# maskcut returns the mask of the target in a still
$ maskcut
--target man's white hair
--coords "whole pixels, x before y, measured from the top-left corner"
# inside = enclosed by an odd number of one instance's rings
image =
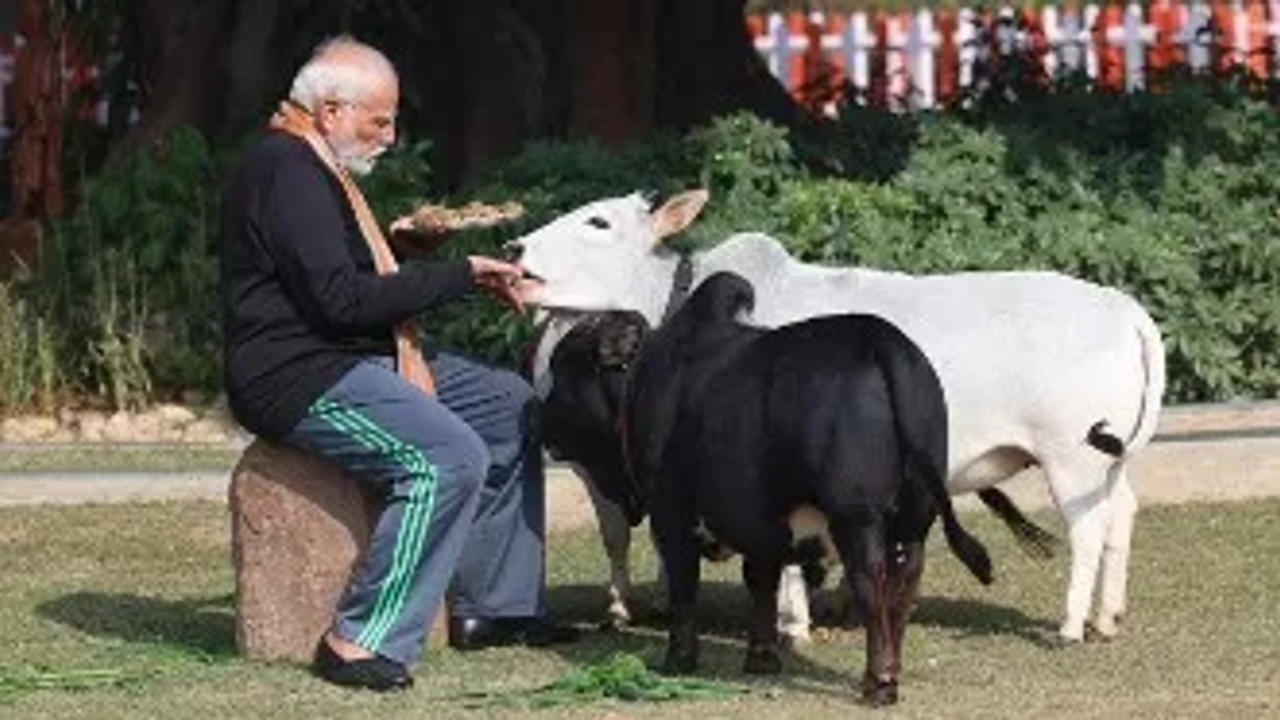
[[[332,100],[344,102],[360,102],[372,92],[378,83],[388,78],[395,79],[397,75],[392,63],[378,50],[347,35],[343,35],[326,40],[316,47],[310,59],[298,72],[293,81],[289,95],[290,100],[308,109],[315,110],[321,102]]]

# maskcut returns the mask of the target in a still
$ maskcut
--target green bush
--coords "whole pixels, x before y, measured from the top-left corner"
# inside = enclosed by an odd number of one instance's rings
[[[825,146],[794,146],[784,131],[745,114],[721,119],[684,137],[682,155],[674,162],[668,140],[657,157],[647,157],[641,145],[616,154],[581,145],[541,145],[512,162],[524,184],[505,177],[503,197],[554,197],[563,172],[571,179],[573,202],[618,194],[634,187],[696,182],[712,190],[712,201],[689,235],[693,243],[706,246],[734,231],[755,230],[777,235],[797,257],[825,264],[855,264],[914,272],[1029,269],[1053,269],[1127,290],[1149,308],[1167,339],[1170,401],[1202,401],[1280,395],[1280,214],[1274,201],[1280,190],[1280,120],[1272,108],[1234,88],[1190,78],[1161,95],[1105,96],[1069,84],[1034,105],[978,105],[966,112],[910,117],[849,113]],[[846,167],[845,175],[881,181],[815,175],[804,167]],[[852,166],[860,155],[869,159],[859,171]],[[635,179],[636,166],[649,174]]]
[[[649,141],[611,150],[597,143],[534,142],[515,157],[493,170],[479,186],[462,196],[442,199],[455,204],[475,199],[491,202],[519,201],[527,213],[515,223],[492,229],[458,233],[438,251],[442,257],[458,257],[470,254],[500,255],[503,243],[589,201],[640,191],[662,195],[688,187],[697,181],[696,164],[685,152],[685,142],[675,135],[658,135]],[[528,317],[517,316],[487,297],[475,297],[430,311],[422,320],[429,339],[441,348],[464,352],[489,362],[517,369],[525,362],[534,330]]]
[[[11,279],[4,293],[8,300],[2,318],[6,344],[18,350],[0,369],[4,408],[88,401],[120,408],[146,404],[157,396],[185,389],[215,390],[219,381],[217,358],[219,329],[214,244],[217,199],[214,160],[203,138],[191,128],[177,128],[158,145],[79,185],[75,211],[47,226],[38,264],[30,271]]]
[[[936,115],[898,116],[853,108],[818,142],[794,143],[785,131],[746,114],[723,117],[684,136],[665,134],[618,149],[591,143],[540,142],[529,145],[464,195],[431,198],[427,144],[409,144],[389,153],[363,185],[376,213],[386,222],[423,202],[520,201],[528,213],[512,226],[460,233],[438,252],[445,257],[498,253],[503,242],[587,201],[647,189],[662,195],[697,185],[710,188],[713,200],[681,243],[705,247],[736,231],[767,231],[805,260],[922,272],[1027,268],[1054,269],[1128,290],[1149,308],[1165,333],[1172,402],[1280,396],[1280,159],[1280,115],[1234,85],[1180,77],[1161,95],[1095,95],[1070,82],[1028,104],[977,101],[965,110]],[[215,249],[218,162],[196,133],[179,129],[155,150],[82,184],[75,212],[49,228],[39,268],[0,287],[0,406],[49,405],[74,400],[127,407],[188,390],[218,391],[220,354]],[[477,297],[430,312],[423,320],[434,344],[512,367],[522,361],[532,327],[488,298]]]
[[[1275,396],[1280,393],[1280,220],[1274,200],[1280,190],[1280,120],[1272,108],[1236,93],[1217,96],[1190,88],[1161,95],[1105,99],[1095,95],[1054,94],[1034,108],[1012,107],[997,115],[942,116],[922,120],[920,137],[904,169],[882,184],[808,178],[783,184],[768,205],[778,216],[770,228],[798,255],[820,263],[851,263],[916,272],[1027,268],[1054,269],[1128,290],[1152,311],[1167,338],[1171,399],[1183,401]]]

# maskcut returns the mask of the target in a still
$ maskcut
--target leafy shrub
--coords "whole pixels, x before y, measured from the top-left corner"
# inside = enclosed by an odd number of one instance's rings
[[[744,113],[720,119],[676,142],[671,137],[610,152],[594,144],[541,143],[529,148],[476,190],[476,196],[527,201],[533,209],[526,229],[585,202],[648,186],[672,191],[697,184],[712,190],[712,202],[688,235],[689,243],[706,246],[740,230],[762,231],[779,237],[797,257],[826,264],[856,264],[914,272],[1019,269],[1053,269],[1127,290],[1148,307],[1166,335],[1170,401],[1199,401],[1280,395],[1280,225],[1274,199],[1280,189],[1280,119],[1271,107],[1229,87],[1189,78],[1160,95],[1101,96],[1069,83],[1034,104],[976,105],[967,112],[886,118],[870,114],[841,122],[826,146],[794,146],[785,131]],[[480,345],[490,357],[516,358],[528,331],[489,304],[478,317],[472,309],[442,326],[454,345]],[[805,167],[846,166],[845,176],[818,176]],[[854,172],[851,163],[865,153],[873,167]]]
[[[1054,269],[1128,290],[1150,309],[1166,334],[1171,399],[1184,401],[1276,396],[1280,391],[1280,216],[1273,202],[1280,184],[1280,119],[1271,107],[1238,94],[1213,95],[1191,86],[1162,95],[1137,95],[1121,99],[1066,93],[1047,96],[1041,105],[922,119],[920,137],[904,170],[882,184],[808,178],[784,185],[772,203],[785,226],[773,228],[795,254],[820,263],[856,263],[915,272],[1028,268]]]
[[[504,197],[554,197],[565,175],[570,188],[563,209],[628,188],[696,182],[712,189],[712,202],[689,234],[695,244],[710,245],[734,231],[753,230],[775,234],[800,258],[827,264],[857,264],[914,272],[1051,268],[1127,290],[1152,310],[1166,337],[1172,401],[1276,396],[1280,391],[1280,229],[1273,199],[1280,188],[1280,123],[1273,109],[1237,91],[1191,79],[1162,95],[1102,96],[1068,84],[1035,105],[980,105],[965,113],[900,118],[848,121],[838,126],[828,148],[792,146],[785,131],[744,114],[721,119],[685,137],[680,162],[643,161],[643,145],[610,154],[593,145],[541,145],[515,160],[500,189]],[[839,159],[848,148],[867,148],[880,143],[883,162],[901,165],[878,182],[812,174],[805,166],[832,166],[801,155],[824,151]],[[671,160],[670,140],[660,157]],[[606,177],[602,186],[583,178]],[[637,166],[650,174],[636,179]]]
[[[118,166],[81,183],[74,212],[48,226],[38,265],[32,272],[14,279],[7,291],[25,326],[12,331],[14,338],[25,337],[26,359],[12,358],[0,383],[6,387],[4,405],[49,404],[96,398],[115,407],[137,406],[152,400],[158,390],[166,393],[189,388],[215,390],[218,383],[218,321],[213,230],[217,199],[213,156],[200,134],[189,128],[176,128],[153,149],[136,154]]]
[[[593,143],[537,142],[498,167],[469,192],[434,202],[520,201],[528,214],[514,225],[459,234],[438,251],[442,257],[500,253],[502,243],[588,201],[648,189],[660,196],[696,185],[710,188],[713,200],[682,241],[689,246],[708,246],[739,230],[763,231],[779,237],[795,255],[810,261],[922,272],[992,269],[1053,269],[1125,289],[1150,308],[1166,337],[1171,401],[1195,401],[1280,395],[1280,133],[1280,115],[1233,84],[1171,77],[1162,94],[1096,95],[1071,82],[1025,103],[978,102],[949,114],[901,116],[852,109],[817,143],[795,144],[785,131],[744,113],[721,118],[684,136],[664,134],[618,149]],[[0,288],[0,406],[47,405],[74,398],[124,406],[192,389],[214,392],[219,386],[215,238],[218,163],[197,133],[179,129],[156,149],[82,184],[74,213],[50,227],[38,269]],[[477,297],[432,311],[423,319],[434,345],[513,367],[523,360],[532,327],[488,298]],[[427,145],[417,142],[390,152],[363,185],[376,213],[386,222],[428,199]]]
[[[589,201],[639,191],[662,194],[689,186],[692,166],[682,154],[678,137],[662,135],[646,143],[610,150],[595,142],[567,143],[542,141],[530,144],[522,153],[495,169],[483,183],[466,195],[435,200],[456,203],[474,200],[493,202],[519,201],[527,211],[519,221],[493,229],[459,232],[437,251],[439,257],[460,257],[470,254],[501,256],[503,243]],[[488,297],[478,296],[430,310],[422,319],[429,341],[442,348],[466,353],[488,362],[518,369],[524,364],[534,330],[528,318],[513,314]]]

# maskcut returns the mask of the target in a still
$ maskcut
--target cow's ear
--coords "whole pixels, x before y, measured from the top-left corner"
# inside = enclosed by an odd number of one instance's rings
[[[699,214],[709,198],[709,193],[706,189],[700,188],[675,195],[652,213],[654,240],[655,244],[687,228]]]

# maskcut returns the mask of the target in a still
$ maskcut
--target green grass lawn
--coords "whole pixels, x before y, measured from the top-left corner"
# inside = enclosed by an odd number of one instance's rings
[[[0,474],[18,473],[131,472],[229,471],[238,460],[242,450],[222,445],[100,445],[82,444],[78,445],[31,445],[18,448],[8,447],[0,455]]]
[[[1121,640],[1060,649],[1052,642],[1065,586],[1065,557],[1041,565],[1019,554],[1005,532],[983,514],[965,514],[967,525],[988,543],[1000,574],[996,585],[986,589],[967,576],[935,536],[922,604],[908,634],[900,706],[884,712],[856,706],[851,682],[862,670],[861,634],[840,631],[786,659],[785,675],[771,681],[748,681],[739,674],[747,604],[734,563],[715,568],[704,582],[704,677],[748,685],[747,694],[728,699],[639,704],[612,700],[546,709],[507,706],[468,711],[457,697],[464,692],[519,690],[548,683],[571,669],[622,649],[655,663],[663,651],[663,633],[651,624],[616,634],[590,633],[582,643],[557,651],[505,649],[469,654],[435,650],[416,668],[416,688],[393,697],[344,691],[313,680],[298,666],[247,662],[235,657],[226,507],[213,503],[15,508],[0,511],[0,717],[33,718],[430,717],[717,718],[874,716],[935,718],[1096,717],[1280,717],[1280,501],[1143,509],[1136,527],[1130,617]],[[588,626],[601,610],[604,560],[594,533],[584,530],[551,537],[549,600],[556,617]],[[653,554],[643,542],[635,549],[641,609],[652,596]]]

